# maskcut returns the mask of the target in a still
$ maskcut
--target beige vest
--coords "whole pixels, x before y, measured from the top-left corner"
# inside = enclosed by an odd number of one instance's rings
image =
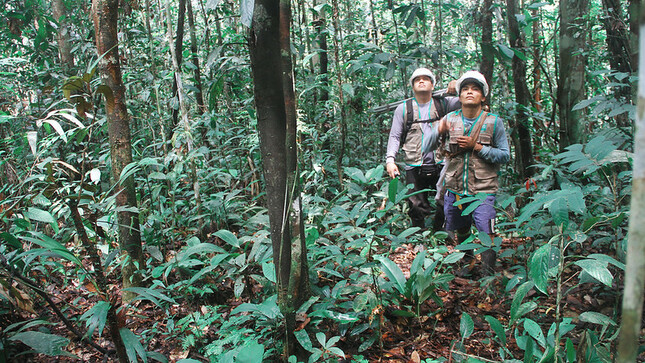
[[[446,117],[449,125],[449,132],[450,138],[446,144],[449,162],[446,171],[444,183],[447,190],[459,195],[475,195],[481,192],[491,194],[497,193],[498,187],[498,173],[500,168],[499,164],[490,163],[479,156],[478,152],[460,150],[455,141],[451,142],[450,140],[455,140],[459,136],[469,136],[472,131],[475,127],[477,122],[482,122],[482,120],[476,120],[468,130],[464,130],[464,125],[461,110],[449,113]],[[478,137],[477,142],[485,146],[493,146],[493,137],[495,130],[495,124],[498,116],[489,113],[485,119]]]
[[[413,117],[413,122],[410,129],[407,134],[406,140],[402,147],[405,164],[412,166],[421,166],[423,163],[423,122],[419,122],[419,108],[417,102],[412,101],[413,111],[412,110]],[[439,117],[433,100],[430,106],[429,115],[429,119],[434,119]],[[407,112],[406,105],[403,116],[404,120],[404,124],[403,127],[406,127],[407,119],[406,120]]]

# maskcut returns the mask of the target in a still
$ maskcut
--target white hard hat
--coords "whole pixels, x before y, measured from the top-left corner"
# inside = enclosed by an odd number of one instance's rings
[[[419,68],[415,70],[410,78],[410,82],[411,86],[414,86],[414,79],[420,76],[427,76],[431,79],[433,86],[436,84],[436,79],[434,75],[429,69],[425,68]]]
[[[485,98],[488,96],[489,88],[485,78],[480,72],[476,71],[468,71],[462,75],[457,81],[456,86],[458,93],[461,93],[462,84],[473,82],[477,83],[482,89]]]

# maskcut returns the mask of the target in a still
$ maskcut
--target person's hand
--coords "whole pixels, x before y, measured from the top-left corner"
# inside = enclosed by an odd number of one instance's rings
[[[453,81],[450,81],[447,87],[446,93],[456,95],[457,93],[456,87],[457,81],[455,80],[451,80]]]
[[[391,163],[387,163],[386,168],[388,175],[392,178],[394,178],[400,175],[399,169],[395,163],[389,162]]]
[[[445,117],[438,121],[437,130],[440,135],[445,133],[448,132],[449,128],[448,122],[447,121]]]
[[[459,136],[456,141],[460,148],[467,150],[481,151],[482,145],[478,144],[475,138],[468,136]]]

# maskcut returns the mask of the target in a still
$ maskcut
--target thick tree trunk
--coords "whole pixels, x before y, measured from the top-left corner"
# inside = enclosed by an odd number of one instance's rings
[[[295,311],[307,297],[307,286],[308,278],[306,262],[306,252],[301,224],[300,199],[297,185],[296,164],[297,157],[295,103],[292,78],[289,37],[290,6],[288,1],[256,0],[249,43],[252,73],[254,81],[254,95],[258,120],[258,127],[263,164],[263,170],[266,186],[266,195],[278,289],[279,305],[286,319],[286,339],[284,361],[292,354],[297,354],[298,345],[293,334],[295,330]]]
[[[567,146],[583,142],[584,114],[582,110],[573,111],[572,108],[586,97],[585,90],[585,71],[587,60],[586,55],[580,53],[580,49],[585,49],[588,33],[586,16],[588,16],[589,0],[561,0],[559,6],[561,19],[559,56],[560,60],[560,68],[558,84],[558,101],[560,121],[560,149],[564,150]]]
[[[622,363],[635,362],[638,354],[641,329],[643,299],[645,279],[645,232],[645,89],[641,83],[638,88],[638,103],[636,119],[636,133],[634,138],[635,150],[633,169],[631,208],[629,227],[628,247],[625,272],[625,280],[620,331],[616,363]],[[639,79],[645,80],[643,49],[640,49]],[[645,40],[645,10],[640,15],[640,34]]]
[[[104,92],[106,103],[106,110],[111,158],[111,175],[114,182],[118,184],[115,190],[117,208],[121,209],[117,214],[120,244],[123,251],[127,254],[122,273],[124,288],[141,285],[141,277],[137,270],[137,266],[143,266],[142,244],[140,234],[138,213],[130,210],[137,207],[134,176],[120,180],[120,176],[123,169],[132,162],[131,140],[129,124],[129,117],[126,105],[125,90],[121,73],[117,34],[118,0],[94,0],[92,4],[92,11],[95,29],[97,51],[99,55],[106,55],[99,61],[99,72],[106,88]],[[134,297],[132,293],[123,292],[123,300],[127,302]]]
[[[69,39],[69,28],[66,17],[66,10],[62,0],[53,0],[52,4],[53,12],[53,17],[58,23],[58,31],[56,37],[58,45],[59,55],[61,63],[68,72],[74,68],[74,59],[71,50],[71,45]]]
[[[198,113],[201,114],[205,111],[202,86],[201,79],[201,70],[198,55],[198,51],[193,10],[192,5],[192,1],[187,1],[187,13],[189,24],[189,28],[191,43],[192,62],[194,66],[194,80],[196,91],[195,95],[198,108]]]
[[[532,141],[530,131],[528,112],[530,105],[530,93],[527,86],[526,73],[526,62],[515,55],[512,60],[513,79],[515,91],[516,111],[515,121],[511,121],[514,127],[511,135],[514,141],[516,154],[516,170],[519,174],[520,180],[524,180],[533,174],[532,165],[534,165],[532,151]],[[524,39],[519,27],[516,17],[517,9],[516,0],[507,0],[507,12],[509,27],[509,39],[511,47],[522,52],[526,52]]]
[[[632,72],[630,53],[629,34],[628,25],[623,14],[622,6],[619,0],[602,0],[603,8],[606,13],[603,22],[606,33],[606,41],[608,49],[610,66],[612,70],[630,75]],[[614,94],[617,100],[624,103],[631,103],[632,91],[628,84],[627,77],[614,78],[614,82],[626,84],[623,86],[614,87]],[[616,116],[616,122],[618,127],[631,127],[631,122],[626,112]]]

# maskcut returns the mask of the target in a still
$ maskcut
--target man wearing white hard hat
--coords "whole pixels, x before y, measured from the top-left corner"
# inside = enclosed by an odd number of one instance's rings
[[[433,128],[433,124],[447,113],[459,108],[458,97],[449,97],[433,98],[433,92],[436,81],[434,74],[427,68],[418,68],[413,73],[409,81],[414,93],[414,97],[405,101],[396,108],[394,114],[388,141],[386,157],[386,167],[388,175],[393,178],[401,174],[395,160],[400,147],[403,152],[403,157],[406,183],[414,185],[414,192],[426,189],[435,189],[441,170],[441,165],[436,162],[434,152],[423,152],[423,142],[426,136]],[[432,212],[433,208],[428,198],[428,192],[422,192],[408,198],[409,214],[413,226],[425,229],[425,220]],[[443,209],[435,207],[435,214],[432,227],[435,231],[443,229],[444,220]]]
[[[456,231],[458,244],[470,238],[472,223],[480,233],[487,233],[494,241],[495,195],[498,189],[498,174],[501,164],[508,162],[510,158],[510,151],[503,121],[495,114],[485,111],[483,107],[485,100],[489,93],[489,87],[484,76],[476,71],[469,71],[457,80],[457,88],[462,108],[445,116],[425,141],[424,147],[426,151],[441,149],[447,160],[444,183],[446,191],[444,198],[444,207],[447,231]],[[481,250],[483,266],[483,274],[493,273],[496,260],[495,246],[484,246]],[[465,257],[470,263],[463,272],[470,273],[474,265],[473,253],[470,249]],[[481,203],[466,215],[462,215],[471,203]],[[476,196],[482,197],[468,203],[459,202],[463,198]]]

